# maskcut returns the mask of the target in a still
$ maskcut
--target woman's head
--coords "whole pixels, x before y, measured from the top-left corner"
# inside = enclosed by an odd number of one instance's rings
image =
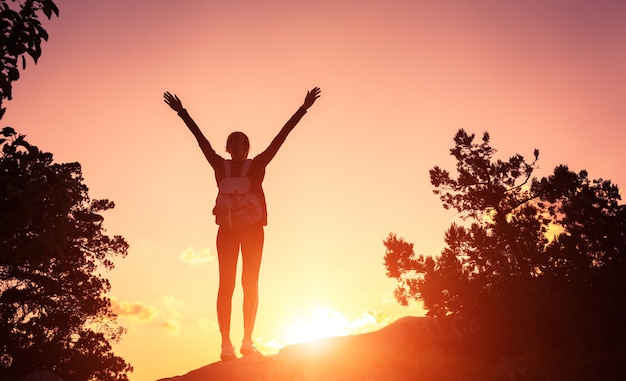
[[[231,154],[233,160],[246,160],[248,155],[250,146],[248,137],[242,132],[237,131],[233,132],[228,136],[226,146],[226,151]]]

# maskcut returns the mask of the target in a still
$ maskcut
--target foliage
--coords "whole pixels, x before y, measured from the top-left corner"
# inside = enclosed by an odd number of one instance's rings
[[[454,316],[468,323],[468,334],[473,331],[481,336],[481,344],[494,349],[518,349],[524,346],[567,345],[573,343],[604,346],[608,344],[623,345],[625,337],[621,325],[626,319],[626,269],[624,263],[626,252],[626,208],[619,204],[620,196],[618,187],[607,180],[590,180],[586,171],[574,173],[564,164],[555,168],[553,174],[540,180],[531,177],[539,152],[535,150],[534,161],[529,163],[519,154],[504,161],[494,159],[495,150],[490,146],[489,135],[485,132],[481,143],[474,142],[474,136],[460,129],[454,138],[455,146],[450,152],[457,160],[456,177],[436,165],[430,172],[430,180],[445,209],[457,210],[463,220],[452,224],[445,234],[446,246],[439,256],[416,255],[411,244],[391,233],[384,242],[386,247],[385,264],[388,276],[397,280],[396,299],[405,305],[414,300],[422,301],[430,316],[441,317]]]
[[[110,289],[109,282],[101,273],[114,268],[114,257],[125,257],[129,248],[122,236],[111,237],[105,234],[101,213],[114,207],[113,202],[106,200],[90,200],[79,163],[54,164],[52,154],[41,152],[26,142],[23,135],[18,135],[9,127],[2,130],[0,162],[0,373],[9,379],[19,379],[28,374],[39,371],[53,372],[64,380],[127,380],[127,374],[133,368],[111,352],[111,342],[118,340],[124,330],[116,325],[116,317],[111,310],[110,300],[105,296]]]
[[[48,39],[48,34],[39,21],[38,15],[41,11],[49,20],[54,15],[58,16],[59,11],[53,0],[27,0],[16,10],[12,9],[9,3],[5,0],[0,0],[0,26],[2,31],[0,35],[0,45],[2,52],[0,59],[0,119],[3,115],[6,109],[1,107],[4,99],[12,100],[12,82],[16,81],[19,77],[18,61],[21,61],[22,70],[26,67],[26,59],[24,55],[28,54],[36,64],[41,54],[41,42]],[[15,4],[15,0],[10,1]]]

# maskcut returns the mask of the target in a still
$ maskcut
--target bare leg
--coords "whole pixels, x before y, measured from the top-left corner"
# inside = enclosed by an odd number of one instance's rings
[[[242,256],[243,260],[242,277],[242,282],[244,297],[243,306],[244,335],[243,340],[245,342],[252,343],[252,334],[254,327],[257,313],[258,303],[258,283],[264,240],[264,232],[263,227],[256,227],[248,229],[242,240]]]
[[[219,285],[217,301],[217,317],[222,339],[222,346],[231,346],[230,332],[232,303],[232,298],[236,281],[236,274],[239,251],[239,241],[237,235],[233,231],[220,227],[217,236],[217,246],[219,266]]]

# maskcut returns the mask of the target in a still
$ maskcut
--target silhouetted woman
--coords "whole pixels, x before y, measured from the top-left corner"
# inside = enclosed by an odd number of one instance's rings
[[[197,140],[201,150],[214,171],[216,180],[219,185],[226,177],[245,177],[249,179],[249,192],[260,205],[260,216],[251,223],[243,226],[231,226],[225,221],[229,218],[219,218],[216,213],[216,221],[219,225],[217,236],[217,247],[220,275],[217,302],[217,314],[222,340],[221,360],[237,359],[230,337],[230,328],[232,296],[235,288],[237,263],[240,249],[243,261],[242,274],[242,283],[244,295],[243,306],[244,335],[240,353],[245,356],[259,353],[253,345],[252,336],[258,305],[258,279],[264,240],[264,227],[267,223],[267,211],[262,184],[266,167],[276,154],[288,135],[320,95],[320,89],[316,87],[307,92],[304,103],[287,122],[265,151],[248,161],[249,145],[248,137],[243,132],[233,132],[228,137],[225,150],[232,156],[230,161],[218,155],[184,107],[178,97],[168,92],[164,92],[164,100],[183,120]]]

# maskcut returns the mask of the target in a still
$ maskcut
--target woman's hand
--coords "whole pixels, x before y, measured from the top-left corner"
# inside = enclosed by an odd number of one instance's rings
[[[317,98],[321,97],[320,96],[321,91],[319,87],[316,87],[309,91],[308,91],[303,104],[301,108],[305,110],[306,110],[313,105]]]
[[[176,95],[173,95],[169,92],[165,92],[164,95],[164,100],[173,110],[177,112],[181,112],[184,108],[181,101],[180,100]]]

